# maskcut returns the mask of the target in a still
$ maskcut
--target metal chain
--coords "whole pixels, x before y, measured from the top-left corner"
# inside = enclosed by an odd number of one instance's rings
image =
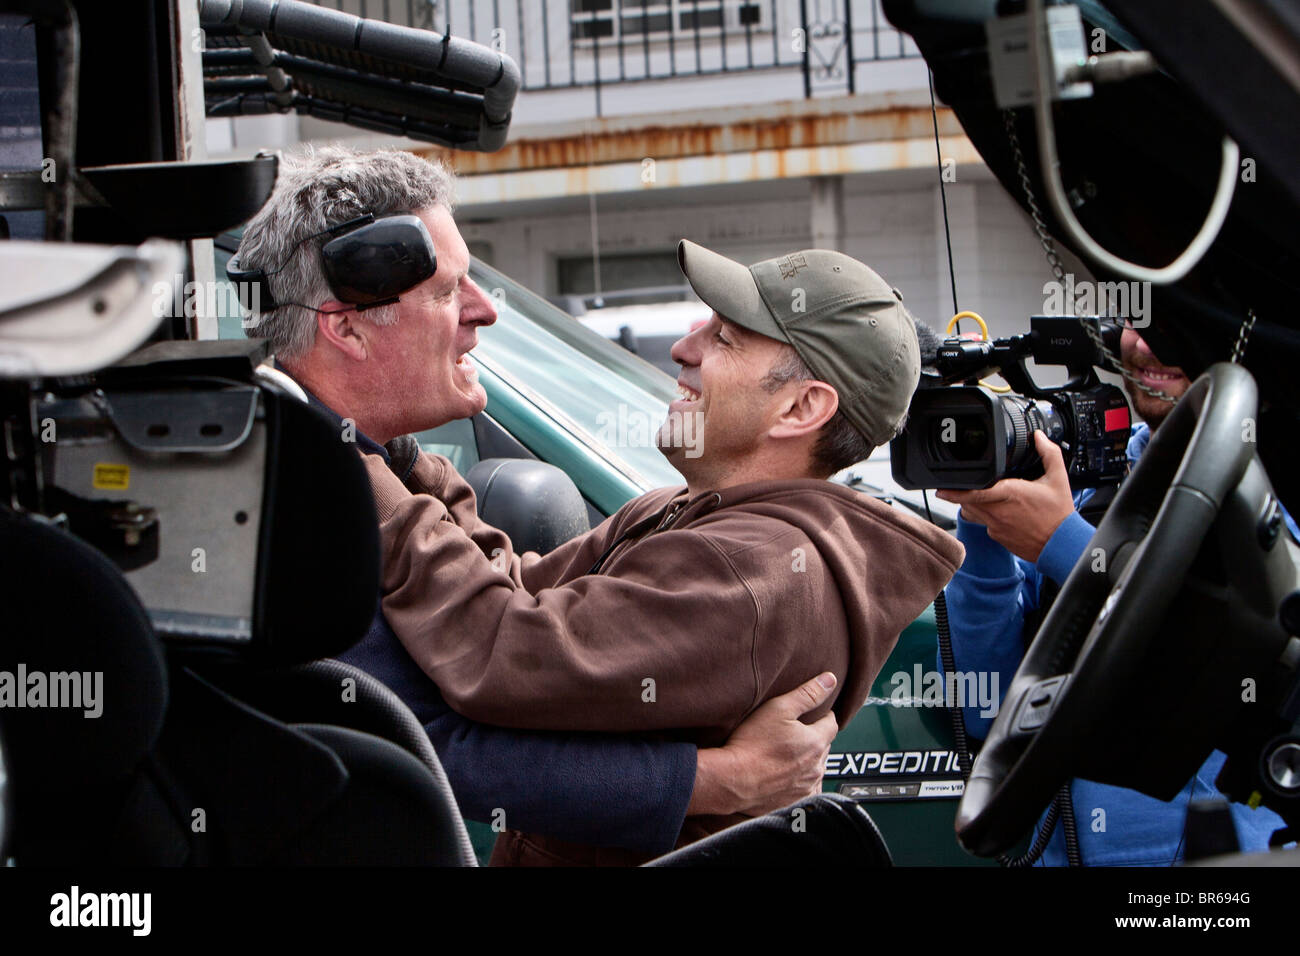
[[[1016,163],[1019,176],[1036,233],[1044,250],[1049,266],[1055,279],[1064,285],[1065,269],[1057,253],[1052,239],[1046,228],[1045,221],[1035,198],[1016,129],[1014,112],[1007,108],[1003,113],[1006,130]],[[1072,312],[1074,303],[1068,303]]]
[[[1239,330],[1238,336],[1232,352],[1230,361],[1234,364],[1239,364],[1246,347],[1248,339],[1256,320],[1254,309],[1247,309],[1247,316]]]
[[[1065,270],[1051,236],[1046,227],[1045,220],[1035,198],[1017,132],[1014,112],[1006,108],[1003,112],[1004,124],[1035,231],[1043,248],[1052,274],[1064,291],[1073,285],[1065,282]],[[1142,392],[1173,405],[1177,400],[1167,393],[1146,385],[1124,367],[1121,360],[1105,343],[1101,334],[1099,319],[1078,316],[1078,320],[1099,352],[1104,355],[1114,371]],[[1074,312],[1073,300],[1065,303],[1068,312]]]

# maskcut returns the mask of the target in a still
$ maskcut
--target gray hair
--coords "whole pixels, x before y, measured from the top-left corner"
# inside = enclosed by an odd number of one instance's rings
[[[852,425],[840,409],[821,429],[812,452],[812,466],[822,477],[826,477],[869,457],[875,446]],[[814,379],[814,375],[792,346],[784,345],[781,358],[776,361],[759,383],[768,392],[775,392],[786,384]]]
[[[250,324],[269,341],[273,351],[282,358],[301,356],[313,346],[317,324],[314,308],[333,296],[323,272],[319,250],[327,236],[303,242],[309,236],[369,212],[379,216],[418,212],[438,205],[454,210],[454,176],[446,167],[401,150],[359,150],[345,146],[305,147],[282,158],[277,183],[271,198],[247,225],[237,255],[241,267],[275,273],[269,280],[276,303],[294,303],[255,313]],[[392,304],[365,311],[366,320],[385,326],[396,321],[397,310]]]

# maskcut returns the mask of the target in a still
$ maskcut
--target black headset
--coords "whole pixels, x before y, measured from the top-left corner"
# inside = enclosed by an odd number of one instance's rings
[[[371,212],[360,216],[306,237],[297,244],[289,256],[290,260],[304,242],[323,236],[332,236],[321,248],[323,271],[334,297],[359,311],[399,301],[399,295],[436,274],[437,262],[433,242],[423,221],[413,214],[400,214],[378,218]],[[275,301],[268,278],[284,269],[288,260],[270,272],[262,269],[244,270],[233,257],[226,267],[227,277],[234,283],[244,307],[250,311],[268,312],[284,305],[297,305],[315,312],[326,311],[299,303]],[[255,288],[259,300],[254,301],[251,293]]]

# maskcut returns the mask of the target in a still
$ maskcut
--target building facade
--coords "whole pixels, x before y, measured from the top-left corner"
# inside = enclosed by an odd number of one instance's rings
[[[1048,270],[1029,221],[987,170],[948,109],[932,109],[927,67],[910,39],[887,24],[878,0],[320,0],[322,6],[476,40],[512,55],[524,75],[508,145],[495,154],[452,152],[297,116],[209,120],[209,148],[214,157],[309,141],[342,140],[371,145],[399,145],[448,162],[460,173],[460,224],[471,251],[525,285],[580,312],[584,306],[681,298],[685,293],[673,250],[684,236],[743,262],[803,247],[836,248],[869,264],[900,290],[915,315],[939,326],[953,313],[944,210],[945,199],[959,306],[985,315],[995,335],[1025,331],[1029,315],[1043,311]]]

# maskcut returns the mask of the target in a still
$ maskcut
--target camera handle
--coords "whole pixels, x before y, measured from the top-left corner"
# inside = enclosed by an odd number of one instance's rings
[[[1068,391],[1085,389],[1101,383],[1092,365],[1067,366],[1068,379],[1063,385],[1048,387],[1039,386],[1033,379],[1026,365],[1027,354],[1022,353],[1006,364],[1002,366],[1000,373],[1013,391],[1030,398],[1039,399],[1048,399],[1054,394]]]

